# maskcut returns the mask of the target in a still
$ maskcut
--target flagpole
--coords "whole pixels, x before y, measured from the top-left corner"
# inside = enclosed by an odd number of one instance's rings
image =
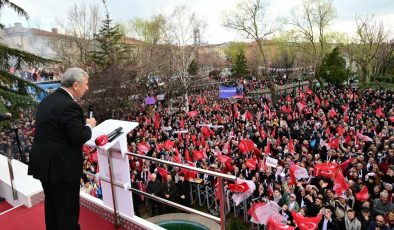
[[[221,230],[225,230],[226,229],[225,224],[226,226],[225,205],[224,197],[223,184],[223,178],[221,177],[217,177],[218,183],[219,194],[220,200],[220,222]]]

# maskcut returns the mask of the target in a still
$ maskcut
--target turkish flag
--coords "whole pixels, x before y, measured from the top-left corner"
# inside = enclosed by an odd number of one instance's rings
[[[339,125],[336,130],[337,130],[337,132],[341,137],[343,135],[345,131],[344,132],[344,128],[340,125]]]
[[[200,140],[202,140],[200,142],[202,147],[205,148],[206,146],[206,142],[204,136],[201,136]]]
[[[230,184],[228,185],[228,189],[233,192],[242,193],[248,191],[249,187],[247,183],[245,182],[243,182],[239,184]]]
[[[187,113],[187,114],[190,118],[195,117],[198,113],[198,111],[190,111],[188,112]]]
[[[290,136],[290,139],[288,145],[288,149],[289,153],[294,154],[295,153],[295,149],[292,138]]]
[[[341,170],[343,171],[347,171],[345,170],[349,167],[347,166],[355,159],[352,157],[350,158],[339,165]]]
[[[300,230],[316,230],[318,227],[318,225],[322,217],[322,214],[320,214],[314,217],[304,217],[299,213],[297,213],[293,210],[291,211],[294,221],[297,225]]]
[[[294,176],[295,178],[300,179],[305,178],[309,178],[309,176],[307,170],[304,168],[295,164],[292,164],[290,167],[290,174]]]
[[[270,143],[268,143],[264,151],[265,154],[270,154],[271,150]]]
[[[256,167],[256,160],[252,159],[246,159],[245,164],[246,167],[252,169],[250,170],[254,170]]]
[[[225,163],[229,160],[231,159],[231,158],[227,156],[220,153],[217,153],[217,157],[219,162],[224,163]]]
[[[377,108],[375,112],[377,117],[385,117],[385,115],[382,111],[382,107],[379,107],[378,110]]]
[[[163,147],[168,151],[170,151],[174,146],[175,142],[170,140],[169,140],[165,141],[165,142]]]
[[[238,205],[244,200],[251,196],[256,188],[255,183],[251,180],[244,180],[237,178],[238,179],[234,182],[237,184],[241,184],[246,183],[248,188],[245,192],[241,192],[235,193],[232,195],[232,198],[236,205]]]
[[[186,148],[185,151],[185,160],[189,162],[193,162],[190,155],[188,150]]]
[[[339,170],[337,170],[336,175],[334,181],[334,186],[333,188],[338,196],[339,196],[348,190],[349,188],[348,184],[345,179],[341,171]]]
[[[336,176],[336,172],[337,164],[335,163],[322,163],[320,164],[316,164],[314,168],[314,172],[315,176],[321,176],[326,177],[332,179],[334,179]]]
[[[337,115],[335,110],[334,109],[333,107],[329,112],[330,117],[332,118],[336,116]]]
[[[272,218],[276,220],[276,222],[286,222],[286,221],[285,217],[281,215],[278,211],[280,208],[276,202],[272,201],[267,202],[269,203],[257,203],[256,205],[252,205],[250,209],[249,208],[248,213],[251,217],[251,222],[255,223],[260,224],[266,225],[269,219]]]
[[[159,167],[157,167],[157,170],[159,174],[160,174],[163,179],[165,179],[167,176],[168,175],[168,171],[163,168]]]
[[[151,148],[146,142],[140,142],[137,146],[137,148],[139,152],[141,155],[145,155]]]
[[[287,225],[286,221],[285,223],[281,222],[274,218],[270,217],[267,222],[267,224],[268,230],[294,230],[295,228],[295,227]]]
[[[255,202],[257,203],[252,203],[252,204],[248,211],[248,215],[251,216],[251,220],[254,220],[251,222],[258,223],[258,216],[256,214],[255,210],[265,205],[267,203],[263,202]]]
[[[201,131],[205,137],[211,137],[209,136],[214,135],[214,131],[210,129],[209,128],[204,126],[204,127],[201,128]]]
[[[247,110],[245,113],[245,118],[247,121],[251,121],[253,118],[252,114]]]
[[[273,137],[277,136],[276,135],[276,127],[275,126],[272,132],[271,135]]]
[[[339,147],[339,139],[337,138],[332,138],[329,143],[330,147],[334,149],[338,149]]]
[[[369,199],[369,195],[367,186],[363,186],[362,190],[359,192],[354,195],[356,195],[356,199],[362,202],[363,202]]]
[[[241,141],[240,142],[238,146],[239,150],[243,153],[249,152],[253,152],[254,148],[255,148],[254,146],[254,142],[252,140],[248,139],[244,139]]]
[[[181,158],[179,154],[176,154],[172,157],[172,161],[176,163],[182,163]]]
[[[193,153],[193,157],[194,161],[200,160],[205,158],[207,157],[203,150],[193,150],[192,153]]]
[[[260,135],[262,139],[264,139],[268,136],[267,135],[264,130],[262,126],[260,129]]]

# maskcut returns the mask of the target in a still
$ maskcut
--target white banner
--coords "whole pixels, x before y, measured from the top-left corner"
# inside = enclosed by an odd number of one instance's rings
[[[266,166],[268,166],[276,168],[278,163],[278,160],[274,158],[268,157],[266,159]]]

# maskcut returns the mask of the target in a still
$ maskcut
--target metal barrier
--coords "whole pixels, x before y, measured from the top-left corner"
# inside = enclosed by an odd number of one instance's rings
[[[225,230],[225,225],[226,211],[225,213],[226,206],[223,188],[223,179],[231,181],[235,181],[236,177],[232,175],[225,174],[181,164],[159,159],[134,153],[128,152],[125,154],[127,155],[155,162],[169,165],[194,171],[216,177],[218,182],[219,195],[220,199],[220,212],[219,210],[220,218],[213,215],[190,208],[154,195],[141,191],[130,186],[128,190],[139,195],[142,195],[148,198],[184,211],[204,217],[214,221],[220,223],[221,230]],[[194,197],[194,202],[198,201],[200,206],[204,204],[204,202],[199,191],[204,187],[206,190],[211,189],[214,191],[209,193],[207,191],[205,194],[207,198],[207,207],[215,205],[215,209],[217,206],[217,202],[215,197],[215,193],[212,186],[204,186],[198,187],[201,185],[197,184],[197,192],[192,191],[190,195]],[[109,180],[100,176],[99,174],[95,174],[88,172],[84,171],[85,174],[92,176],[116,186],[124,188],[124,186],[112,180],[111,176]],[[211,199],[208,199],[209,195]]]

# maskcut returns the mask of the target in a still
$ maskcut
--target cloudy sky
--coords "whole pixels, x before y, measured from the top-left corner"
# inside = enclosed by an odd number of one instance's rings
[[[110,15],[115,21],[122,22],[127,22],[135,17],[148,18],[157,13],[168,14],[178,5],[185,5],[190,9],[206,20],[207,24],[206,30],[202,37],[203,41],[211,43],[220,43],[233,40],[239,40],[243,38],[240,35],[221,26],[224,11],[234,9],[236,4],[240,0],[134,0],[107,0],[107,3]],[[12,2],[22,7],[30,14],[30,21],[18,17],[7,8],[3,11],[0,19],[2,23],[7,26],[11,25],[15,22],[22,22],[25,27],[33,27],[48,30],[53,27],[58,27],[57,19],[64,20],[67,16],[67,10],[74,4],[84,2],[88,5],[93,4],[98,4],[102,12],[104,12],[101,0],[12,0]],[[354,19],[355,15],[363,16],[373,14],[381,19],[392,27],[394,20],[394,0],[332,0],[337,10],[337,18],[332,22],[331,30],[341,32],[354,33],[355,27]],[[303,0],[270,0],[269,12],[272,18],[281,17],[288,15],[291,9],[300,4]]]

